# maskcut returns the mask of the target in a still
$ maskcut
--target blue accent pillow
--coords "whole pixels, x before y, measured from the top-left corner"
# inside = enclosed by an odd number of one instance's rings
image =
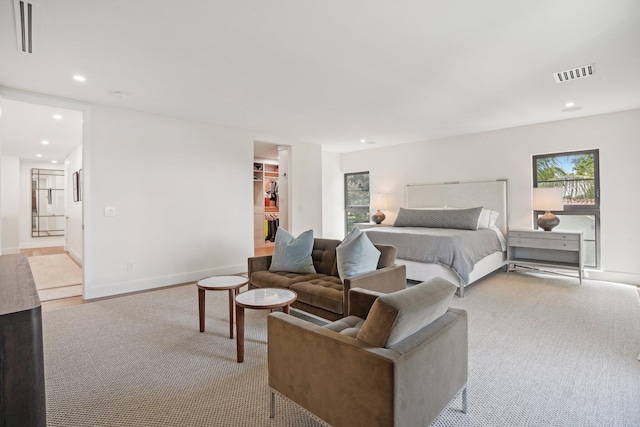
[[[314,241],[313,234],[313,230],[308,230],[295,237],[282,228],[278,228],[275,238],[275,246],[269,271],[282,271],[296,273],[316,273],[311,255]]]
[[[371,242],[366,234],[357,228],[354,228],[336,248],[337,266],[340,279],[344,281],[345,278],[361,275],[376,270],[381,253]]]

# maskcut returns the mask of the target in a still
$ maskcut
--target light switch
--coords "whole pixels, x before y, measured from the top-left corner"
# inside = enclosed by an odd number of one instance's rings
[[[112,217],[116,215],[116,208],[114,207],[105,207],[104,210],[104,216],[107,217]]]

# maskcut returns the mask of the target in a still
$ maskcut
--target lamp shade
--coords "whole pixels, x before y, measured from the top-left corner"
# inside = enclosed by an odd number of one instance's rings
[[[387,194],[383,193],[371,193],[371,208],[373,209],[380,210],[384,210],[388,209],[388,205]]]
[[[563,210],[563,188],[533,188],[533,209],[539,211],[559,211]]]

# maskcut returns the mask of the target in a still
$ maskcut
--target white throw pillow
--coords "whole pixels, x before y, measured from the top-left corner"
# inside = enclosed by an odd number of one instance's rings
[[[371,242],[366,234],[357,228],[354,228],[345,238],[336,249],[337,265],[339,277],[343,280],[348,277],[358,276],[376,270],[381,253]]]
[[[282,228],[278,228],[275,238],[275,244],[274,251],[269,271],[282,271],[296,273],[316,273],[311,255],[314,241],[313,234],[313,230],[308,230],[302,233],[296,238],[288,232]]]

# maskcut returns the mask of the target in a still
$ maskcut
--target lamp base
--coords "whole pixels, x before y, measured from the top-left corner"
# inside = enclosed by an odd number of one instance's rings
[[[538,227],[543,229],[545,231],[550,231],[560,223],[560,219],[555,215],[548,211],[545,214],[538,218],[537,223]]]
[[[381,224],[384,220],[386,217],[384,213],[379,210],[377,210],[374,215],[371,216],[371,220],[375,223],[377,224]]]

